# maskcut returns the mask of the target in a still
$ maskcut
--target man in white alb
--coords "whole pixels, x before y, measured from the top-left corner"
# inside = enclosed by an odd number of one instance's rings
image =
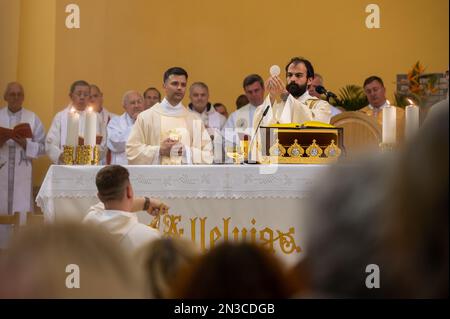
[[[127,251],[131,253],[142,246],[151,241],[160,238],[160,232],[157,230],[139,222],[136,214],[133,210],[134,200],[134,193],[129,178],[129,173],[127,169],[119,165],[108,165],[99,170],[95,180],[98,191],[97,196],[104,205],[98,205],[91,207],[90,211],[83,220],[83,223],[98,225],[114,236],[122,247]],[[152,204],[156,210],[160,205],[159,201],[156,206],[154,200],[147,199],[146,206],[142,210],[149,210]]]
[[[329,103],[309,94],[307,88],[311,83],[314,76],[314,70],[312,65],[308,60],[299,57],[295,57],[285,66],[287,86],[278,75],[272,76],[266,81],[266,90],[270,92],[264,103],[256,111],[253,123],[253,128],[255,129],[261,118],[264,111],[269,104],[270,106],[268,111],[260,125],[295,123],[302,123],[308,121],[316,121],[329,124],[331,116],[331,109]]]
[[[73,83],[70,88],[69,96],[71,100],[68,106],[64,109],[56,114],[49,129],[45,143],[45,151],[54,164],[62,164],[63,147],[66,143],[68,115],[71,110],[79,114],[79,137],[84,137],[84,126],[86,118],[87,107],[90,99],[90,86],[86,81],[80,80]],[[101,138],[101,126],[100,117],[96,115],[97,121],[96,129],[97,135],[97,143],[100,147],[100,160],[103,160],[106,152],[106,139]]]
[[[257,74],[250,74],[243,81],[243,88],[249,103],[241,107],[230,115],[223,129],[223,134],[225,137],[226,149],[228,145],[239,145],[240,137],[244,138],[246,134],[249,138],[252,133],[253,118],[256,110],[264,101],[264,95],[265,91],[264,86],[264,80]]]
[[[127,165],[128,163],[126,152],[126,144],[133,125],[138,115],[145,109],[144,100],[140,93],[136,91],[129,91],[124,94],[122,103],[125,111],[121,116],[117,116],[112,118],[107,127],[107,146],[111,153],[111,164]]]
[[[130,134],[126,147],[127,156],[129,164],[159,164],[168,165],[191,164],[211,164],[213,160],[211,139],[199,116],[187,109],[181,102],[185,95],[188,75],[184,69],[174,66],[166,71],[163,78],[166,96],[161,103],[157,103],[151,108],[139,114]]]
[[[209,87],[203,82],[195,82],[190,87],[190,100],[189,109],[200,117],[213,143],[214,159],[214,163],[222,163],[224,159],[222,150],[223,140],[221,130],[226,121],[226,118],[215,110],[215,109],[209,101]]]
[[[45,130],[40,120],[36,114],[22,107],[24,99],[24,90],[21,84],[13,82],[7,85],[4,95],[7,106],[0,109],[0,213],[12,214],[15,212],[21,212],[21,223],[25,222],[26,212],[33,212],[32,179],[32,160],[44,154]],[[9,235],[9,227],[0,224],[0,248],[3,248]]]

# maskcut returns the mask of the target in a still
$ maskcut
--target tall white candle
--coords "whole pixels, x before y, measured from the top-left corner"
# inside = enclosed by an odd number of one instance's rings
[[[68,114],[67,121],[67,131],[66,142],[65,144],[69,146],[77,146],[78,144],[79,128],[79,114],[73,109],[72,108]]]
[[[201,151],[202,135],[202,121],[200,120],[194,120],[193,122],[193,126],[192,149],[193,163],[201,163],[202,157]]]
[[[92,107],[89,107],[85,115],[86,115],[84,129],[84,145],[88,145],[95,146],[96,144],[96,139],[97,119],[97,115],[95,111],[94,111]]]
[[[405,137],[408,141],[412,136],[414,136],[418,130],[419,126],[419,109],[412,101],[408,99],[410,103],[410,105],[406,106],[405,109]]]
[[[392,106],[391,106],[388,101],[388,106],[384,107],[383,106],[382,121],[382,143],[387,144],[391,144],[396,142],[396,108]]]

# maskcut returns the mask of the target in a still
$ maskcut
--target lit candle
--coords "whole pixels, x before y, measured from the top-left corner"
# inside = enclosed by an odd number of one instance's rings
[[[414,136],[418,130],[419,126],[419,109],[414,103],[412,100],[408,99],[409,105],[405,107],[405,121],[406,119],[405,128],[405,136],[408,141],[412,136]]]
[[[387,101],[387,106],[383,107],[382,120],[382,143],[387,144],[392,144],[396,142],[396,108],[390,105],[389,101]]]
[[[72,108],[68,114],[67,121],[67,132],[66,141],[65,145],[72,146],[76,146],[78,145],[79,125],[79,114]]]
[[[86,113],[85,123],[84,130],[84,145],[90,145],[94,147],[96,144],[96,139],[97,119],[97,115],[95,111],[94,111],[92,107],[89,107]]]

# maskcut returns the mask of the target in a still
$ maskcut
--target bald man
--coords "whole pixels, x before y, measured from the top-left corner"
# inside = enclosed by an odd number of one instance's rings
[[[111,149],[111,164],[126,165],[128,164],[126,153],[126,144],[132,127],[135,122],[137,117],[145,108],[145,102],[143,97],[138,91],[129,91],[124,94],[122,101],[122,104],[125,111],[121,116],[117,116],[112,118],[107,127],[107,146],[110,151]]]
[[[25,221],[26,212],[33,211],[32,184],[32,160],[44,154],[45,154],[45,132],[42,123],[36,114],[22,107],[24,100],[24,90],[21,84],[16,82],[12,82],[7,85],[4,94],[4,99],[7,103],[7,106],[0,108],[0,213],[12,214],[15,212],[21,212],[21,223]],[[5,242],[9,232],[7,228],[0,228],[0,248],[2,248],[2,241]]]

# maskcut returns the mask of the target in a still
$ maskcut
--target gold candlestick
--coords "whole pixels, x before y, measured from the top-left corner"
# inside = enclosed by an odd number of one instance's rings
[[[92,164],[93,154],[93,150],[91,145],[81,145],[77,147],[77,154],[76,163],[79,165],[90,165]]]
[[[74,163],[74,158],[75,146],[65,145],[63,147],[63,161],[64,165],[73,165]]]
[[[93,151],[93,156],[92,165],[99,165],[99,161],[100,155],[99,145],[95,145]]]

